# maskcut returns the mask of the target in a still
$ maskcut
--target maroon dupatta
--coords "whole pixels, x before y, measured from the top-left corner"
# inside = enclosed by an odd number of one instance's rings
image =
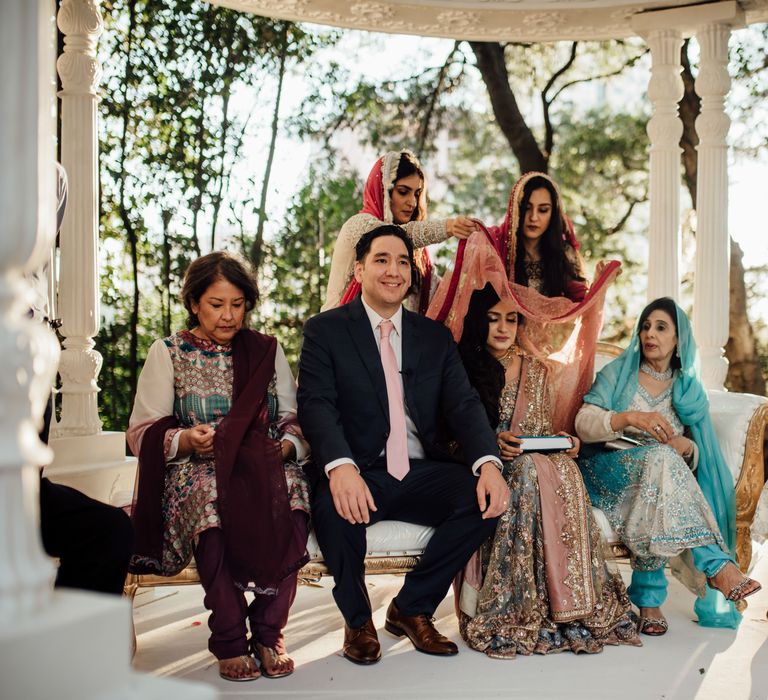
[[[218,508],[230,569],[234,579],[244,585],[252,584],[262,592],[275,592],[280,581],[307,561],[306,542],[294,527],[279,441],[270,439],[268,435],[269,424],[267,390],[274,374],[277,343],[274,338],[249,330],[241,330],[233,339],[233,402],[230,411],[217,428],[214,439]],[[134,573],[160,573],[163,536],[162,505],[166,467],[163,444],[166,431],[179,424],[174,416],[168,416],[157,421],[144,435],[140,452],[138,489],[133,513],[135,544],[131,568]]]

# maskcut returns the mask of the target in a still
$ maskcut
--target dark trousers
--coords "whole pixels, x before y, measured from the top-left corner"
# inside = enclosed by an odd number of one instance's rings
[[[75,588],[122,595],[133,544],[133,531],[130,519],[122,510],[93,499],[75,489],[40,478],[40,516],[42,543],[47,554],[60,560],[55,586]],[[40,438],[47,445],[52,414],[52,396],[48,397]]]
[[[212,528],[201,533],[194,554],[202,586],[205,592],[204,606],[211,611],[208,622],[210,627],[209,649],[217,659],[225,659],[247,654],[248,648],[246,618],[250,624],[252,641],[268,647],[282,646],[282,630],[286,625],[290,608],[296,595],[297,572],[280,582],[277,595],[255,594],[254,600],[248,606],[243,591],[235,585],[227,564],[223,533],[219,528]],[[296,526],[303,529],[306,538],[308,530],[307,515],[301,511],[292,511]]]
[[[122,594],[133,543],[133,532],[129,517],[120,509],[95,500],[72,488],[42,478],[40,484],[40,508],[42,541],[45,550],[51,557],[58,557],[60,561],[55,586],[67,587],[118,594]]]
[[[387,518],[436,527],[418,566],[406,575],[404,583],[394,602],[404,615],[432,614],[445,596],[456,573],[463,567],[480,544],[494,533],[497,519],[483,520],[477,504],[476,490],[477,480],[466,466],[429,460],[410,460],[411,470],[401,482],[387,474],[384,460],[380,459],[361,473],[372,494],[378,511],[371,511],[371,524]],[[348,626],[358,628],[371,618],[371,607],[364,580],[364,559],[366,551],[366,525],[348,523],[336,512],[327,479],[321,478],[314,489],[312,507],[314,528],[327,566],[335,577],[334,598]]]

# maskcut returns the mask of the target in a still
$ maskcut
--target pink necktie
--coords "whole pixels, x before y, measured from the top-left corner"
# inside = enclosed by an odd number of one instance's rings
[[[386,446],[387,471],[396,479],[401,480],[405,477],[410,468],[408,454],[404,407],[401,382],[394,350],[390,342],[390,335],[393,329],[393,323],[389,320],[382,320],[379,326],[381,335],[380,346],[381,359],[385,377],[389,409],[390,431]]]

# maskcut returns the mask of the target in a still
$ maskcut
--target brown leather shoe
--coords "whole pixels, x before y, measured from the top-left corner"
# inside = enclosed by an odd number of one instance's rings
[[[345,635],[343,647],[343,656],[355,663],[363,665],[367,665],[375,663],[379,661],[381,657],[381,651],[376,629],[370,618],[364,625],[358,628],[351,628],[345,624]]]
[[[393,600],[387,610],[385,628],[391,633],[397,636],[407,635],[417,650],[431,655],[454,655],[458,653],[458,647],[447,638],[438,632],[434,626],[430,617],[425,614],[410,616],[402,615]]]

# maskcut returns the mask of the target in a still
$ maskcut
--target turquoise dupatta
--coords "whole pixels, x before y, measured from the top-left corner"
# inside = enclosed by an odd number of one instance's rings
[[[697,479],[704,496],[713,512],[722,536],[731,554],[735,551],[736,519],[735,489],[733,479],[717,440],[709,412],[709,399],[700,378],[699,358],[689,319],[682,309],[675,304],[679,355],[682,367],[675,376],[672,393],[673,407],[682,423],[689,428],[699,451]],[[597,374],[594,384],[584,398],[585,403],[594,404],[604,409],[619,412],[626,411],[638,388],[638,377],[641,355],[638,324],[635,329],[629,348]],[[707,588],[706,596],[696,600],[695,610],[702,626],[736,628],[742,619],[732,602],[726,600],[720,592]]]

